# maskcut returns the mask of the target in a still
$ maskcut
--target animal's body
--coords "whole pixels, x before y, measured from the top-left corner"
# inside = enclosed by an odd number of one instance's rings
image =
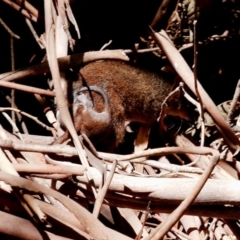
[[[126,129],[126,123],[133,122],[138,122],[150,125],[158,118],[161,110],[161,105],[163,101],[169,93],[173,84],[161,75],[142,69],[121,61],[107,60],[109,61],[99,61],[90,63],[80,69],[78,80],[74,82],[72,86],[73,92],[73,113],[74,123],[77,131],[82,131],[92,140],[94,144],[102,149],[112,149],[123,141]],[[102,92],[96,90],[101,88]],[[89,91],[86,90],[89,86]],[[96,91],[92,90],[93,87]]]

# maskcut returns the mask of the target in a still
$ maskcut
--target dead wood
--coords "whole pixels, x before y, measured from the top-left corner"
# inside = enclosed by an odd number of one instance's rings
[[[239,118],[240,114],[239,93],[239,57],[240,3],[236,1],[195,1],[191,0],[183,1],[170,0],[158,1],[113,1],[109,0],[69,1],[2,0],[0,4],[0,184],[0,239],[141,239],[145,240],[164,239],[239,239],[240,194],[239,175]]]

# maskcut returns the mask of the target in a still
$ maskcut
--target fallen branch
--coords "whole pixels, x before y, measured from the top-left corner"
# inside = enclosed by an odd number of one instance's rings
[[[212,158],[209,162],[209,165],[199,179],[196,184],[191,190],[189,194],[181,203],[168,217],[165,221],[153,230],[145,240],[155,240],[162,239],[164,236],[184,214],[189,207],[194,201],[204,186],[207,180],[214,168],[217,163],[220,159],[220,155],[217,151],[213,151],[212,154]]]
[[[34,87],[23,85],[15,83],[10,82],[0,81],[0,87],[10,88],[13,89],[26,92],[37,94],[53,97],[55,97],[55,93],[49,90],[42,89]]]
[[[157,202],[160,204],[178,204],[186,198],[197,183],[197,179],[185,178],[173,178],[139,177],[114,174],[113,178],[108,188],[109,194],[118,193],[118,200],[122,198],[121,194],[125,194],[126,196],[135,197],[134,202],[137,202],[137,197],[147,201]],[[226,204],[229,204],[233,206],[240,206],[240,184],[238,180],[215,179],[209,179],[193,204],[198,204],[205,205],[209,204],[217,206],[222,206]],[[96,169],[90,168],[94,177],[94,181],[97,187],[101,185],[101,175]],[[78,186],[82,189],[88,189],[87,184],[87,180],[85,176],[78,176],[77,179],[79,181]],[[143,211],[146,207],[146,204],[143,209]]]
[[[235,206],[233,205],[225,204],[223,201],[222,205],[214,205],[216,202],[209,197],[204,203],[200,202],[201,203],[194,202],[186,212],[185,214],[190,215],[197,216],[212,217],[228,219],[233,219],[238,220],[240,212],[239,205],[239,200]],[[138,210],[145,211],[149,201],[148,199],[144,199],[144,197],[135,198],[131,195],[120,194],[118,193],[114,193],[111,191],[106,194],[106,198],[107,203],[111,206],[116,207],[128,208]],[[161,192],[156,200],[151,200],[151,212],[170,213],[174,211],[178,205],[179,205],[180,201],[172,202],[167,200],[163,200],[160,195],[165,193]],[[94,199],[88,194],[84,191],[85,196],[77,194],[80,198],[90,201]],[[179,184],[176,180],[173,184]],[[214,186],[219,183],[210,185]],[[174,189],[168,188],[169,191]],[[227,200],[230,201],[230,198]],[[193,185],[190,186],[193,187]]]
[[[42,240],[46,239],[57,240],[65,240],[69,239],[70,240],[70,238],[64,238],[58,235],[56,235],[48,231],[45,231],[38,228],[30,221],[16,216],[5,213],[0,211],[0,219],[1,217],[0,226],[0,232],[10,236],[19,239],[27,239]],[[82,236],[86,237],[83,239],[90,239],[86,233],[85,235]]]
[[[0,171],[0,180],[16,188],[25,189],[31,192],[40,193],[45,194],[51,196],[62,203],[65,206],[74,214],[80,223],[83,231],[87,233],[92,237],[96,239],[122,239],[124,240],[131,239],[127,237],[110,229],[106,227],[99,221],[95,218],[84,208],[78,204],[74,201],[58,192],[51,189],[29,180],[6,173]]]
[[[193,73],[182,56],[180,54],[174,46],[164,30],[159,33],[155,33],[150,27],[149,30],[150,34],[156,42],[156,43],[164,52],[174,68],[181,78],[191,90],[195,95],[196,93],[194,83],[194,78]],[[204,105],[214,120],[219,131],[224,138],[227,144],[231,150],[237,152],[240,146],[240,142],[222,116],[219,112],[216,106],[212,100],[203,88],[201,84],[198,81],[198,90]]]
[[[124,50],[105,50],[103,51],[97,51],[87,52],[79,54],[75,54],[64,57],[58,58],[57,60],[59,65],[59,69],[64,70],[66,70],[72,67],[80,66],[81,65],[93,61],[105,59],[113,59],[117,60],[128,61],[129,59],[123,51]],[[45,73],[50,72],[48,62],[43,62],[43,63],[26,68],[0,74],[0,80],[3,81],[7,81],[9,82],[19,80],[25,78],[34,76]]]
[[[12,164],[15,170],[18,172],[30,174],[58,174],[77,175],[83,175],[84,169],[84,167],[80,165],[76,166],[69,166],[46,164],[42,163],[44,164]]]

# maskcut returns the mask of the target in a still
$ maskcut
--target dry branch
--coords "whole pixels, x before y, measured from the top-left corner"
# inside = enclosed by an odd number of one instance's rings
[[[159,204],[164,204],[179,203],[185,199],[190,193],[197,181],[197,179],[183,178],[164,178],[144,177],[140,177],[126,176],[118,174],[114,174],[113,178],[109,186],[109,191],[121,193],[131,195],[145,199],[148,201],[150,200],[159,202]],[[209,179],[206,183],[199,195],[196,199],[194,203],[199,204],[209,204],[213,205],[218,206],[226,204],[230,204],[234,206],[240,206],[239,189],[240,184],[238,180]],[[101,175],[96,169],[90,168],[94,177],[94,181],[97,187],[101,184]],[[77,178],[79,182],[79,187],[83,187],[87,190],[87,181],[86,177],[82,176],[78,176]]]
[[[150,33],[158,45],[164,52],[174,68],[181,78],[194,93],[196,94],[195,90],[193,73],[183,58],[173,45],[171,41],[165,32],[161,30],[160,34],[154,32],[150,28]],[[226,122],[220,114],[216,106],[212,100],[203,88],[201,84],[198,81],[198,90],[204,105],[209,112],[219,128],[218,129],[224,138],[230,149],[238,153],[239,145],[240,147],[240,142]]]
[[[40,136],[31,135],[31,122],[27,128],[26,135],[22,134],[21,124],[25,117],[7,117],[8,123],[1,121],[0,132],[0,219],[0,236],[25,239],[149,239],[208,239],[239,238],[240,192],[238,155],[239,139],[218,113],[212,100],[198,82],[195,88],[193,79],[205,80],[212,84],[220,84],[214,80],[228,78],[227,86],[240,74],[232,59],[231,51],[238,52],[240,5],[237,1],[187,1],[165,0],[160,4],[155,1],[147,2],[142,12],[138,12],[140,3],[132,7],[123,1],[115,2],[119,8],[111,8],[111,1],[90,1],[89,8],[90,12],[80,11],[86,7],[89,1],[81,1],[49,0],[30,2],[23,0],[2,0],[0,8],[16,10],[16,19],[14,14],[8,17],[2,10],[0,18],[1,51],[4,61],[11,61],[13,66],[31,66],[9,72],[10,67],[3,61],[0,75],[1,101],[0,111],[13,110],[4,105],[6,100],[20,114],[23,107],[34,104],[27,101],[30,94],[22,95],[21,91],[49,96],[39,101],[44,103],[44,108],[33,114],[39,105],[27,108],[25,116],[38,116],[33,124],[40,123],[36,130]],[[157,69],[169,69],[166,60],[170,62],[176,72],[194,93],[199,92],[204,106],[213,117],[218,129],[213,133],[207,128],[202,127],[202,135],[198,137],[200,121],[195,125],[195,116],[188,107],[179,120],[176,112],[181,111],[183,94],[188,96],[187,106],[192,105],[199,108],[200,104],[187,93],[188,87],[175,89],[177,100],[177,109],[169,109],[171,99],[166,99],[163,104],[159,124],[163,128],[161,138],[168,147],[155,148],[151,149],[153,137],[141,136],[141,131],[135,143],[143,148],[133,153],[125,149],[126,142],[117,150],[121,154],[98,152],[87,137],[77,136],[67,109],[73,107],[64,98],[58,81],[69,68],[78,68],[92,61],[108,59],[130,61],[126,53],[136,65]],[[43,136],[42,132],[47,125],[44,115],[46,108],[54,114],[56,102],[65,119],[65,124],[78,148],[72,147],[73,143],[70,138],[63,144],[53,144],[56,138]],[[48,84],[51,89],[51,83],[46,80],[51,74],[56,88],[52,91],[26,85],[21,85],[15,82],[25,78],[31,78],[31,85],[35,84],[36,76],[42,74],[43,85]],[[231,116],[233,123],[239,124],[234,109],[237,104],[237,93],[231,111],[225,113]],[[20,37],[18,43],[5,51],[6,43]],[[60,49],[64,49],[66,56],[68,47],[71,55],[57,59]],[[191,124],[192,137],[184,137],[185,128]],[[9,123],[16,129],[15,136],[6,131]],[[148,25],[155,29],[166,29],[159,33],[147,32]],[[210,71],[205,63],[206,56],[213,59]],[[51,121],[57,131],[59,125],[58,118]],[[215,149],[194,146],[205,141],[205,146],[211,146]],[[120,106],[110,101],[112,112]],[[6,88],[21,90],[8,96],[10,90]],[[26,24],[35,38],[25,32]],[[189,67],[186,63],[190,64],[194,63],[194,75]],[[110,7],[109,11],[102,14],[102,9]],[[104,18],[106,24],[97,29]],[[129,133],[130,139],[136,132],[133,125],[133,133]],[[15,23],[17,18],[23,18],[23,22]],[[48,61],[43,56],[46,47]],[[200,71],[209,71],[211,75],[205,75]],[[221,163],[214,167],[221,155]],[[208,53],[202,60],[202,51]],[[189,162],[198,167],[188,167]],[[196,115],[203,114],[202,108]],[[38,41],[42,43],[40,52]],[[231,56],[225,54],[230,49]],[[173,143],[179,147],[169,147]],[[78,154],[83,165],[78,162]],[[220,23],[218,18],[219,10],[221,18]],[[96,20],[97,13],[102,15]],[[42,9],[45,3],[44,17]],[[124,11],[132,13],[130,17]],[[119,21],[113,21],[116,15]],[[45,34],[42,26],[45,22]],[[107,48],[120,50],[102,50]],[[225,140],[219,138],[219,132]],[[81,40],[74,40],[81,35]],[[146,17],[146,22],[140,22]],[[176,126],[181,121],[181,127]],[[115,91],[119,91],[117,84]],[[116,82],[121,82],[120,77]],[[217,51],[211,51],[217,47]],[[56,97],[55,103],[52,97]],[[41,222],[37,221],[37,215]]]
[[[86,209],[82,207],[74,201],[61,194],[58,192],[44,186],[42,186],[34,182],[2,172],[0,172],[0,180],[16,188],[25,189],[31,192],[42,193],[53,197],[67,207],[76,217],[80,223],[83,231],[88,233],[96,239],[106,239],[104,238],[115,239],[119,238],[122,239],[130,239],[106,227],[90,214]]]
[[[74,54],[66,57],[62,57],[58,59],[59,69],[64,70],[66,70],[72,67],[81,66],[79,65],[85,64],[89,62],[104,59],[113,59],[127,61],[129,60],[122,50],[106,50],[102,51],[95,51],[78,54]],[[11,81],[15,81],[28,77],[30,77],[49,72],[49,67],[48,62],[45,62],[34,66],[5,73],[1,74],[0,75],[0,80],[9,82]]]
[[[71,238],[67,238],[57,235],[53,234],[53,233],[36,228],[32,222],[28,220],[18,217],[15,216],[11,214],[3,213],[5,212],[0,212],[1,223],[0,224],[0,232],[4,232],[4,233],[14,237],[16,238],[25,239],[29,239],[42,240],[46,239],[46,237],[52,240],[58,240],[56,239],[62,240],[66,240]],[[83,237],[80,239],[91,239],[86,235],[88,234],[83,234],[84,238]]]

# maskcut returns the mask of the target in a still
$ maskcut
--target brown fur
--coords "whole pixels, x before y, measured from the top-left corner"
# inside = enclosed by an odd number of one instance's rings
[[[87,87],[81,87],[80,89],[76,89],[74,92],[73,113],[74,113],[74,124],[77,131],[83,132],[88,136],[92,137],[97,136],[103,132],[108,132],[111,124],[111,113],[109,100],[107,94],[100,88],[96,86],[89,86]],[[97,98],[100,106],[100,101],[103,108],[100,112],[96,110],[95,105]],[[98,96],[93,97],[93,94],[97,94],[101,95],[102,99],[98,99]]]
[[[122,142],[125,134],[125,122],[139,122],[151,125],[159,116],[162,102],[169,93],[173,84],[160,75],[136,67],[124,62],[110,60],[106,61],[100,61],[89,63],[80,70],[79,75],[79,79],[73,83],[73,89],[74,93],[83,86],[96,86],[102,89],[106,94],[110,102],[109,110],[110,121],[98,121],[98,119],[91,114],[87,107],[82,105],[80,106],[76,99],[73,102],[73,108],[75,109],[73,113],[74,123],[77,131],[82,131],[88,135],[95,145],[103,145],[105,149],[111,149]],[[87,93],[83,94],[89,94],[85,98],[94,103],[94,110],[98,112],[106,111],[104,106],[103,97],[99,94],[91,91],[91,94]],[[94,98],[92,100],[90,95]]]

